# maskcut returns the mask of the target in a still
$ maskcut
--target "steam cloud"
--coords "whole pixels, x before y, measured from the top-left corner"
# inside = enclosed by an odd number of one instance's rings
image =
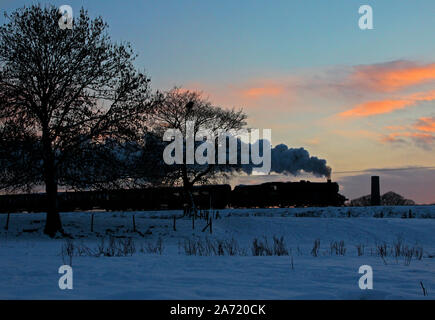
[[[327,165],[327,161],[325,159],[321,159],[315,156],[311,156],[307,150],[302,147],[298,148],[290,148],[284,144],[280,144],[271,149],[270,170],[270,171],[278,174],[291,175],[296,176],[303,173],[303,172],[315,175],[313,176],[330,178],[331,174],[331,168]],[[241,156],[242,152],[246,148],[252,152],[253,143],[252,145],[246,147],[246,144],[237,138],[237,163],[240,165],[237,167],[250,176],[254,171],[258,171],[258,168],[262,167],[262,164],[256,165],[250,162],[249,164],[242,164]],[[258,139],[254,144],[259,144],[258,148],[260,156],[264,156],[263,148],[270,148],[270,141],[262,139]],[[227,137],[226,163],[229,163],[229,141]],[[206,142],[196,142],[197,145],[201,144]],[[156,153],[161,155],[161,150]]]
[[[331,168],[327,165],[327,161],[314,156],[310,156],[309,152],[303,148],[290,148],[284,144],[280,144],[271,149],[271,166],[270,171],[280,174],[297,176],[302,173],[302,171],[313,174],[318,177],[325,177],[330,178],[331,174]],[[252,164],[242,165],[242,170],[249,175],[251,175],[253,170],[260,166]],[[263,154],[263,147],[270,147],[270,142],[266,140],[261,139],[254,143],[259,145],[260,154]],[[240,144],[239,146],[239,152],[240,150]],[[251,149],[252,151],[252,144]]]
[[[316,176],[324,176],[329,178],[331,174],[331,168],[327,165],[327,161],[323,159],[320,159],[314,156],[310,156],[309,152],[303,148],[289,148],[284,144],[280,144],[271,149],[271,171],[282,174],[287,174],[296,175],[300,174],[302,170],[305,172],[314,174]]]

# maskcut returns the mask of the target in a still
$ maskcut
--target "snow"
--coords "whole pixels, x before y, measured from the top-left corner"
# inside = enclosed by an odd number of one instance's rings
[[[213,234],[201,231],[207,222],[198,218],[192,231],[192,220],[185,218],[177,219],[175,232],[172,218],[182,212],[170,211],[140,212],[74,212],[61,214],[65,230],[72,235],[74,244],[97,248],[101,238],[110,234],[120,237],[133,237],[137,250],[133,255],[116,257],[74,256],[72,260],[74,290],[60,290],[58,268],[65,263],[60,250],[65,243],[64,239],[51,239],[42,234],[45,214],[14,214],[10,216],[9,231],[3,230],[7,215],[0,215],[0,299],[371,299],[433,299],[435,290],[435,241],[435,206],[411,206],[407,207],[305,208],[219,210],[221,218],[213,221]],[[224,240],[235,239],[246,255],[226,256],[200,256],[186,255],[183,244],[187,239],[206,240]],[[290,255],[278,256],[253,256],[251,250],[253,239],[266,237],[271,244],[273,236],[283,236]],[[424,249],[421,261],[414,257],[408,266],[404,257],[387,256],[384,260],[376,254],[376,246],[383,243],[392,247],[400,239],[406,246]],[[357,272],[361,265],[370,265],[373,270],[373,290],[361,290],[357,284],[361,275]],[[141,252],[140,247],[155,243],[160,238],[164,243],[163,255]],[[346,252],[343,256],[330,253],[331,241],[344,241]],[[315,239],[320,239],[319,255],[315,258],[311,253]],[[358,257],[356,245],[365,245],[364,255]],[[91,213],[94,215],[94,232],[90,232]],[[134,214],[138,232],[133,232],[132,218]],[[411,209],[414,219],[402,219]],[[428,295],[424,297],[420,282],[425,286]]]

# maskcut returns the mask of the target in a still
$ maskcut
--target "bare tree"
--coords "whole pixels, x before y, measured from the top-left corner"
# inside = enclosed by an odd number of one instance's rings
[[[222,131],[236,131],[242,129],[246,124],[246,115],[242,110],[226,109],[214,105],[206,99],[198,92],[185,90],[178,88],[174,88],[164,94],[163,99],[157,104],[153,110],[153,127],[161,138],[167,128],[177,130],[183,135],[184,142],[186,140],[187,126],[191,124],[194,136],[205,130],[211,133],[211,138],[204,142],[200,141],[195,144],[197,146],[203,143],[211,143],[217,146],[219,137]],[[173,184],[182,184],[185,190],[191,208],[194,207],[192,193],[192,189],[195,184],[206,183],[211,180],[224,178],[241,168],[240,166],[228,163],[224,164],[220,164],[216,161],[200,164],[196,163],[190,164],[186,162],[187,154],[186,148],[183,149],[183,164],[166,165],[166,182]]]
[[[84,151],[85,146],[95,146],[109,139],[115,139],[121,143],[125,141],[140,141],[139,137],[144,135],[143,125],[151,105],[150,98],[149,79],[135,69],[133,63],[135,56],[129,43],[113,43],[107,32],[107,24],[99,17],[92,20],[83,8],[74,20],[72,30],[60,28],[58,24],[60,14],[55,6],[43,7],[35,5],[19,9],[6,17],[7,21],[0,29],[0,119],[1,143],[7,150],[1,153],[2,175],[0,187],[7,189],[25,188],[43,182],[47,195],[47,218],[44,232],[53,237],[57,231],[63,232],[57,205],[58,185],[67,185],[70,178],[81,174],[80,170],[68,170],[75,164],[75,168],[86,167],[89,163],[79,163],[78,159],[89,159],[92,153]]]

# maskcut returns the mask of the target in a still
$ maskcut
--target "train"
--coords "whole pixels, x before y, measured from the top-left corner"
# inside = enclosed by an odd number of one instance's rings
[[[255,185],[239,185],[232,188],[227,184],[193,186],[192,195],[195,205],[198,209],[251,208],[294,207],[343,206],[347,199],[339,193],[339,185],[335,182],[312,182],[303,180],[298,182],[271,182]],[[188,203],[184,187],[150,187],[146,188],[92,191],[58,192],[58,208],[60,212],[99,210],[112,211],[129,211],[180,210],[185,209]],[[46,212],[46,195],[42,193],[33,193],[31,194],[22,194],[0,195],[0,213],[35,212]]]

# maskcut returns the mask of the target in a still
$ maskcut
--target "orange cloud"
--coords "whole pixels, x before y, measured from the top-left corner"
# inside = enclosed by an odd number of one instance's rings
[[[386,142],[392,142],[400,140],[399,137],[410,137],[414,136],[415,133],[409,132],[394,132],[382,137],[381,141],[382,140]]]
[[[395,131],[401,130],[404,130],[408,128],[406,126],[396,125],[390,125],[392,126],[387,126],[384,128]]]
[[[379,91],[389,92],[398,90],[410,86],[426,83],[435,80],[435,63],[423,65],[418,65],[408,61],[395,61],[390,63],[365,66],[359,66],[355,68],[356,71],[351,76],[351,82]]]
[[[398,99],[389,99],[377,101],[371,101],[364,103],[358,105],[351,109],[346,111],[339,114],[342,117],[362,117],[393,112],[393,111],[416,105],[417,103],[425,101],[430,101],[435,100],[435,90],[431,90],[433,91],[412,94]]]
[[[417,130],[425,132],[435,132],[435,117],[431,117],[433,118],[420,118],[419,120],[414,126]]]
[[[408,137],[413,138],[418,141],[427,143],[431,143],[433,142],[435,138],[432,134],[416,132],[394,132],[382,137],[380,141],[387,142],[397,142],[404,141],[404,140],[400,138],[404,137]]]
[[[250,98],[254,98],[266,96],[276,96],[282,94],[284,91],[282,87],[274,86],[270,86],[266,87],[258,87],[252,88],[242,91],[242,95],[245,97]]]
[[[425,148],[429,148],[435,141],[435,135],[433,134],[435,131],[435,117],[430,118],[420,118],[414,125],[408,126],[387,126],[386,128],[395,131],[381,137],[380,141],[387,143],[407,142],[407,138],[412,140],[418,144],[419,146],[423,146]]]
[[[399,139],[400,136],[402,136],[402,133],[394,132],[396,133],[391,133],[382,137],[381,136],[381,141],[386,143],[399,142],[404,142],[404,140],[403,139]]]
[[[433,134],[423,133],[411,133],[411,135],[410,136],[416,140],[429,144],[435,141],[435,136],[431,135]]]

